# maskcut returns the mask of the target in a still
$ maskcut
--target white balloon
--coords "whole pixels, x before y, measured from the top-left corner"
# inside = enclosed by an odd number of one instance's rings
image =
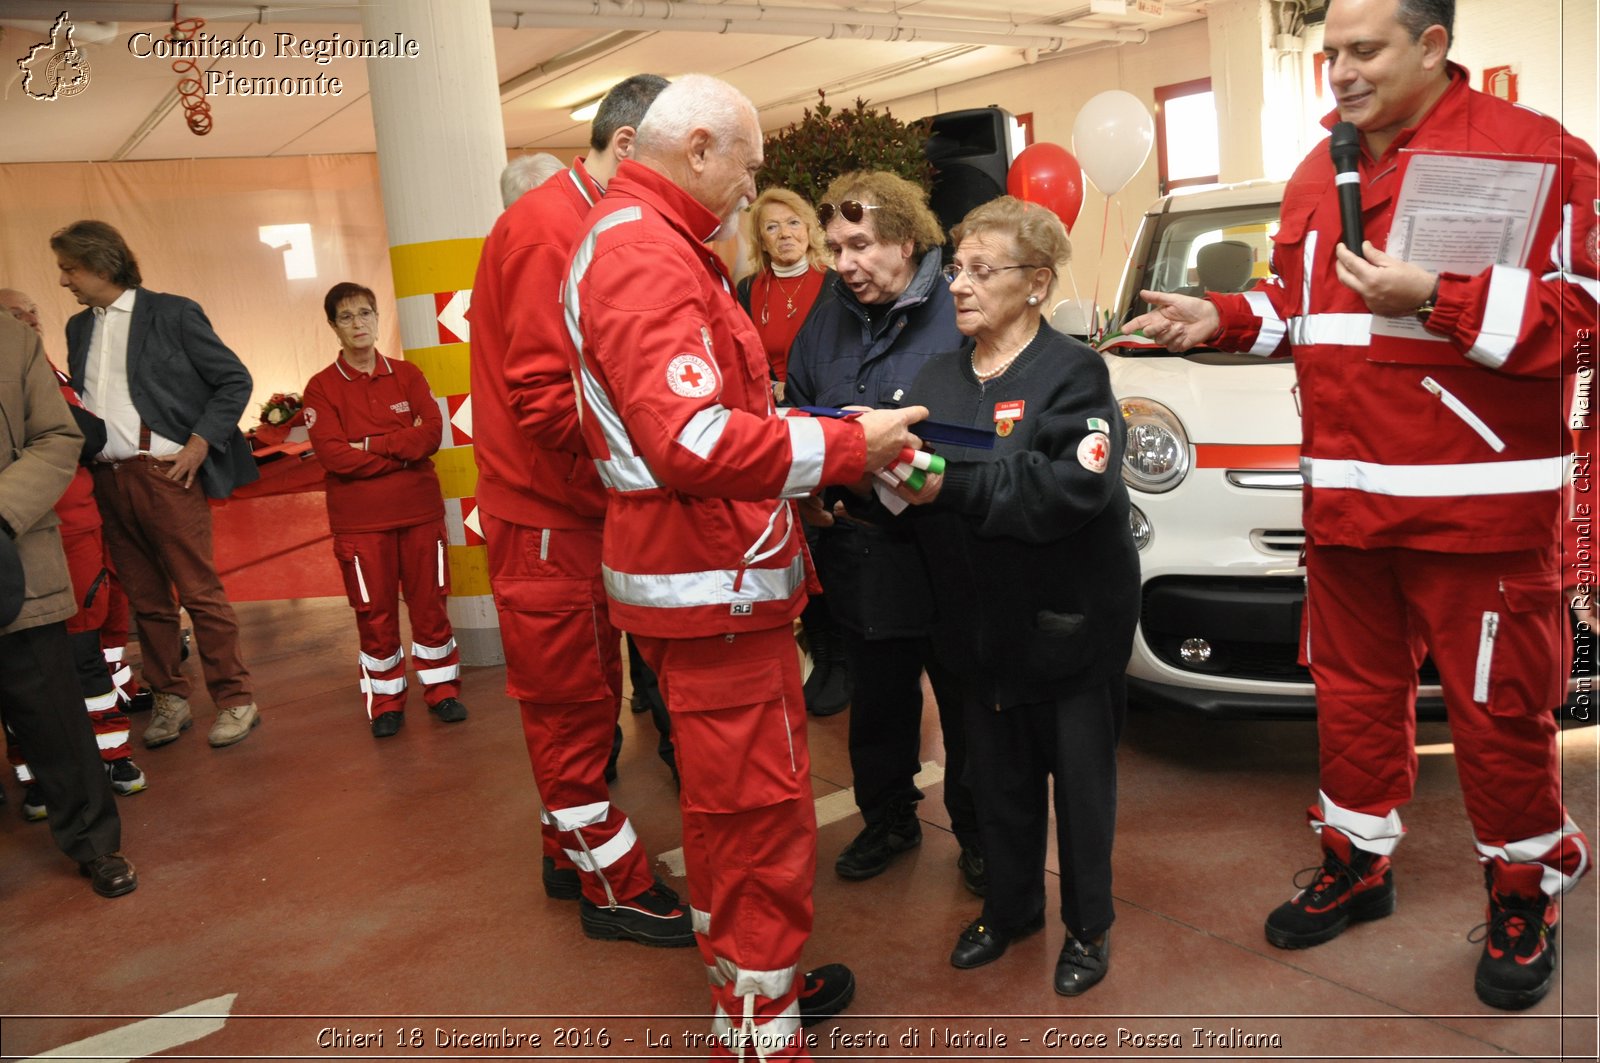
[[[1109,90],[1096,95],[1086,102],[1074,121],[1072,138],[1073,153],[1080,162],[1086,176],[1107,197],[1121,190],[1142,167],[1149,156],[1154,140],[1154,125],[1150,112],[1139,98],[1124,90]]]

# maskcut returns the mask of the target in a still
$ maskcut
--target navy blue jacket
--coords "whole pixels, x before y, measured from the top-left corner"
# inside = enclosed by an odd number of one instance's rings
[[[128,336],[127,367],[131,398],[142,420],[155,432],[182,445],[193,434],[206,439],[210,447],[198,476],[207,497],[226,498],[237,487],[260,478],[250,447],[237,426],[252,393],[252,377],[237,355],[219,339],[201,307],[189,298],[139,289],[135,299]],[[94,326],[93,311],[87,309],[69,319],[66,326],[71,387],[81,395],[84,388],[88,349]]]
[[[955,326],[953,299],[941,273],[940,250],[926,251],[909,286],[892,305],[862,306],[840,279],[833,279],[831,297],[819,299],[790,349],[786,401],[794,405],[894,407],[906,406],[911,384],[931,357],[960,347],[965,340]],[[927,577],[914,543],[900,533],[841,522],[818,535],[815,550],[820,575],[834,617],[868,639],[927,635],[933,603]],[[883,511],[843,489],[831,489],[828,503],[841,496],[852,509],[881,520]]]

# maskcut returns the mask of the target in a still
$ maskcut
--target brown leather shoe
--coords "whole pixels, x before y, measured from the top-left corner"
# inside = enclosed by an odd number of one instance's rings
[[[90,878],[93,890],[102,897],[113,898],[132,892],[137,886],[137,876],[133,866],[119,851],[94,858],[79,865],[80,874]]]

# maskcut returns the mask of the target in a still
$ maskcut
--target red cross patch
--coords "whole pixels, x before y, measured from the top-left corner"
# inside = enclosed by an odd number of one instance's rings
[[[1099,474],[1106,471],[1110,454],[1109,438],[1103,432],[1092,432],[1080,442],[1077,452],[1078,460],[1082,466],[1092,472]]]
[[[674,394],[687,398],[704,398],[714,393],[719,385],[715,369],[704,359],[694,354],[681,354],[670,361],[667,371],[667,385]]]

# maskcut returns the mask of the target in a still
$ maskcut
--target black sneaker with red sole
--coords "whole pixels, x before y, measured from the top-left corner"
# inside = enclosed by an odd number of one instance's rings
[[[580,898],[580,918],[583,932],[591,938],[602,940],[630,940],[653,947],[675,948],[692,947],[695,942],[689,910],[669,888],[658,882],[640,895],[606,906],[597,905],[587,898]]]
[[[1320,867],[1307,869],[1315,875],[1294,898],[1275,909],[1266,920],[1265,935],[1270,944],[1283,949],[1310,948],[1333,939],[1355,922],[1375,920],[1391,915],[1396,908],[1393,878],[1388,857],[1355,848],[1346,835],[1326,826],[1321,833],[1325,860]]]
[[[802,1027],[809,1027],[842,1012],[852,1001],[856,987],[854,975],[847,966],[840,964],[828,964],[805,973],[798,997]]]

